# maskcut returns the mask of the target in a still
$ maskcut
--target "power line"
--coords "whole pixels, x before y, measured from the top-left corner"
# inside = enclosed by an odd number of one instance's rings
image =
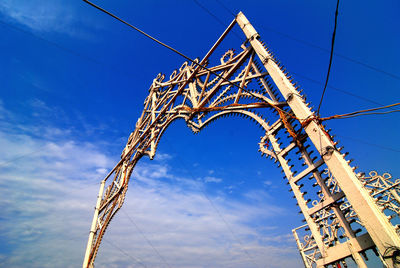
[[[321,118],[321,120],[326,120],[344,118],[348,118],[356,116],[364,115],[377,114],[386,114],[395,112],[399,112],[400,110],[395,110],[384,112],[376,112],[374,111],[390,108],[400,105],[400,103],[395,103],[393,104],[380,107],[373,108],[362,110],[357,111],[349,113],[338,115],[331,116],[329,117]]]
[[[153,250],[159,257],[164,263],[167,267],[171,267],[165,259],[154,246],[144,233],[139,227],[128,214],[128,212],[127,214],[123,208],[122,210],[123,212],[129,220],[141,234],[146,241],[151,247]]]
[[[379,144],[371,143],[370,142],[359,139],[357,139],[353,137],[351,137],[340,135],[341,137],[361,143],[371,146],[386,150],[392,151],[395,152],[400,153],[400,150],[395,148],[389,147],[384,146]]]
[[[203,66],[198,63],[197,63],[189,57],[170,46],[162,42],[143,31],[138,28],[127,22],[115,15],[87,0],[83,0],[83,1],[101,11],[112,17],[117,20],[128,26],[157,43],[165,47],[179,55],[183,57],[187,60],[203,68],[208,69]]]
[[[38,149],[25,154],[23,154],[11,159],[0,163],[0,167],[2,167],[6,166],[11,163],[26,157],[30,156],[39,152],[42,151],[43,148],[47,146],[47,143],[46,145],[40,146]]]
[[[330,86],[328,85],[327,87],[332,89],[343,93],[356,98],[361,99],[368,102],[379,105],[383,105],[382,104],[375,101],[367,98],[363,96],[355,94],[345,90],[336,87]],[[199,4],[200,3],[196,0],[193,1],[200,6],[203,9],[211,16],[215,19],[221,24],[223,24],[220,19],[204,6]],[[318,81],[301,74],[294,72],[290,72],[292,73],[318,84],[324,85],[323,82]],[[236,15],[225,6],[223,4],[223,3],[218,0],[215,0],[218,2],[230,13],[234,16]],[[233,32],[240,40],[240,37],[233,31]],[[309,43],[308,43],[308,45],[315,46]],[[286,35],[286,36],[290,38],[290,36]],[[319,48],[321,47],[316,47]]]
[[[396,74],[390,72],[376,67],[356,59],[350,57],[340,53],[334,52],[333,54],[336,56],[346,60],[355,64],[357,64],[376,72],[381,73],[397,80],[400,80],[400,76]],[[288,34],[267,26],[262,27],[268,31],[269,31],[273,32],[286,38],[306,45],[320,50],[326,52],[330,53],[330,50],[325,48],[296,37],[292,36]],[[225,5],[220,0],[216,0],[226,10],[233,16],[237,16]]]
[[[355,98],[365,100],[363,101],[369,102],[373,104],[379,105],[383,105],[384,104],[375,101],[364,96],[355,94],[351,92],[344,90],[340,88],[329,85],[327,87],[347,95],[351,96]],[[295,72],[290,72],[292,73],[299,77],[303,77],[303,78],[312,82],[316,84],[324,85],[324,83],[320,81],[314,79],[299,73]]]
[[[223,22],[215,15],[205,6],[201,4],[196,0],[193,0],[196,4],[211,16],[218,22],[223,26],[226,27],[225,23]],[[240,40],[242,40],[242,37],[238,35],[235,31],[232,31],[235,36]],[[233,15],[234,17],[236,16],[234,15]]]
[[[31,32],[6,22],[0,20],[0,24],[2,24],[7,27],[11,28],[15,30],[31,36],[42,41],[47,43],[58,48],[59,49],[64,51],[68,53],[97,64],[102,64],[102,63],[93,58],[90,57],[82,54],[73,50],[63,46],[55,42],[38,35],[34,34]]]
[[[104,238],[103,239],[103,240],[111,245],[122,253],[126,256],[128,257],[137,263],[138,263],[144,267],[147,267],[143,262],[136,258],[132,256],[126,252],[116,245]]]
[[[137,31],[148,38],[170,50],[186,59],[187,60],[191,62],[198,67],[200,67],[208,71],[231,85],[236,87],[246,92],[256,98],[258,98],[255,94],[234,82],[230,81],[229,79],[225,78],[216,72],[199,63],[182,53],[170,46],[162,42],[148,34],[136,27],[125,21],[117,16],[98,6],[94,4],[87,0],[82,0],[85,2],[99,10],[112,17],[130,27]],[[270,105],[274,107],[276,109],[281,110],[280,108],[270,103]]]
[[[322,103],[327,86],[330,74],[331,67],[332,63],[334,46],[336,33],[337,23],[338,12],[339,6],[339,0],[337,0],[336,10],[335,13],[335,17],[334,30],[333,30],[331,46],[330,56],[327,74],[325,83],[321,97],[318,107],[317,112],[318,116],[319,114]]]
[[[217,214],[218,216],[223,222],[232,236],[240,246],[242,251],[246,254],[250,261],[256,266],[258,266],[255,260],[243,246],[243,244],[241,240],[240,240],[232,229],[230,225],[226,220],[220,211],[209,196],[207,194],[205,191],[199,184],[195,178],[191,171],[184,162],[179,156],[179,154],[177,154],[177,158],[181,165],[189,174],[192,178],[196,187],[203,195]],[[169,147],[171,151],[177,151],[171,146],[172,142],[166,142],[167,146]],[[165,136],[164,139],[166,138]]]
[[[400,112],[400,109],[396,109],[398,110],[394,110],[383,112],[377,112],[365,113],[361,113],[350,115],[343,115],[335,117],[327,119],[324,120],[335,119],[344,119],[351,118],[359,116],[372,115],[383,115],[398,112]]]
[[[222,1],[216,0],[227,12],[228,10],[228,14],[229,13],[234,17],[236,16],[234,12],[225,5]]]

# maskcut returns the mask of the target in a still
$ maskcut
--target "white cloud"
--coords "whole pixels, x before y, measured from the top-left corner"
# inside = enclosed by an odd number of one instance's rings
[[[206,194],[200,190],[203,186],[201,181],[196,181],[174,174],[169,167],[168,162],[157,162],[141,161],[136,167],[132,177],[123,211],[119,212],[110,225],[100,249],[95,267],[138,267],[137,259],[148,267],[166,267],[165,263],[154,251],[143,236],[142,232],[171,267],[260,267],[266,264],[270,267],[297,267],[300,263],[294,242],[289,240],[286,234],[279,233],[276,226],[268,224],[268,219],[285,213],[284,209],[269,204],[268,197],[261,191],[253,191],[240,202],[232,198]],[[50,140],[45,136],[33,136],[27,133],[6,132],[3,124],[0,130],[0,145],[2,149],[0,172],[0,197],[0,208],[2,212],[0,219],[0,237],[4,240],[0,249],[0,267],[23,267],[27,264],[31,267],[76,267],[81,265],[100,179],[118,159],[114,159],[103,151],[103,147],[92,143],[79,141],[68,135],[56,140]],[[219,178],[209,177],[210,182],[219,182]],[[49,125],[39,127],[43,129],[56,127]],[[132,219],[139,229],[132,223],[126,214]]]
[[[157,152],[155,158],[155,160],[159,161],[163,161],[172,159],[172,156],[169,154],[165,153]]]
[[[207,183],[211,182],[218,183],[222,182],[222,180],[223,179],[212,176],[206,176],[204,179],[205,182]]]
[[[28,27],[34,31],[43,32],[53,32],[64,33],[74,37],[84,38],[85,39],[89,38],[89,33],[82,30],[82,25],[88,22],[88,16],[79,16],[79,15],[73,6],[73,2],[58,0],[49,1],[33,0],[20,0],[16,1],[12,0],[4,0],[0,2],[0,12],[6,15],[11,20]],[[94,24],[90,24],[95,28],[99,27]]]

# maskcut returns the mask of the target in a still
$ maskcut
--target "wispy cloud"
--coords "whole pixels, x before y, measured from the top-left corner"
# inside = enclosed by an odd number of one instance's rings
[[[88,38],[88,33],[82,31],[82,27],[78,27],[78,23],[83,21],[87,22],[88,18],[79,17],[73,5],[73,0],[72,2],[57,0],[50,1],[30,0],[21,0],[17,1],[9,0],[0,1],[0,13],[4,14],[11,20],[28,27],[34,31],[41,32],[52,32],[65,33],[71,36],[83,38]]]
[[[96,267],[131,267],[140,265],[135,259],[149,267],[166,267],[166,262],[172,267],[262,267],[267,263],[269,267],[295,267],[298,262],[297,253],[292,242],[273,225],[268,225],[268,218],[285,213],[284,209],[269,204],[268,197],[261,191],[252,191],[240,201],[225,196],[221,198],[217,194],[209,195],[200,190],[205,180],[196,181],[174,174],[169,166],[170,157],[161,157],[162,161],[141,161],[135,169],[123,209],[114,219],[107,232],[96,262]],[[27,133],[8,132],[0,127],[0,145],[2,149],[0,172],[0,195],[7,198],[0,198],[1,215],[0,220],[0,267],[76,267],[81,264],[98,188],[98,182],[117,160],[104,152],[103,147],[93,143],[74,139],[72,135],[50,140],[46,137]],[[166,260],[161,259],[147,242],[142,233]],[[49,124],[49,128],[58,128]],[[254,206],[255,199],[259,206]]]
[[[215,183],[219,183],[223,181],[221,180],[223,179],[212,176],[206,176],[204,179],[205,182],[207,183],[211,182]]]

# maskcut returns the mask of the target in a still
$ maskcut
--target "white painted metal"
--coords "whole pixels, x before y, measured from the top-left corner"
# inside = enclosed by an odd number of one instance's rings
[[[123,204],[125,195],[132,170],[142,156],[154,157],[158,143],[163,133],[173,120],[183,118],[194,132],[198,132],[210,122],[222,116],[233,114],[250,117],[266,131],[260,142],[260,151],[280,164],[311,233],[303,244],[295,229],[294,234],[306,267],[334,265],[351,256],[359,267],[366,267],[362,255],[365,250],[376,247],[382,255],[387,244],[400,246],[399,238],[393,226],[346,161],[340,152],[336,149],[335,144],[285,73],[281,69],[259,39],[259,35],[243,14],[239,13],[235,19],[200,63],[184,63],[179,70],[172,73],[168,81],[164,81],[165,76],[160,74],[154,79],[144,104],[144,109],[121,155],[121,160],[102,182],[97,202],[86,252],[83,267],[89,267],[93,264],[104,233],[113,216]],[[247,36],[246,44],[241,46],[242,51],[237,54],[230,50],[222,56],[220,65],[204,67],[208,59],[236,22]],[[315,181],[315,185],[319,187],[322,197],[309,207],[310,200],[306,200],[300,182],[310,174]],[[255,108],[278,112],[277,121],[271,125],[253,111]],[[293,169],[287,155],[297,149],[306,167]],[[368,232],[358,237],[352,229],[349,221],[356,217]],[[289,132],[291,139],[288,145],[281,147],[277,137],[285,131]],[[310,140],[318,151],[319,159],[313,159],[304,143]],[[380,182],[388,189],[392,191],[391,199],[398,201],[399,197],[392,183]],[[246,89],[246,85],[252,81],[258,81],[261,91]],[[325,167],[329,173],[328,182],[322,177],[321,172]],[[296,121],[301,122],[301,129],[296,131],[294,125]],[[104,184],[110,177],[111,179],[103,195]],[[276,85],[277,94],[269,84],[271,81]],[[342,231],[345,238],[339,239],[338,230]],[[388,267],[395,267],[389,259]],[[381,195],[379,191],[372,190],[374,194]],[[258,65],[260,61],[265,70]],[[257,101],[251,103],[249,99]]]

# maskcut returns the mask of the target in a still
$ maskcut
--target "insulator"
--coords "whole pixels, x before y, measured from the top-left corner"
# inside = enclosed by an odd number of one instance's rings
[[[306,149],[308,149],[310,146],[310,144],[309,144],[304,147]]]
[[[357,168],[358,170],[358,166],[354,166],[353,168],[352,166],[353,173]]]
[[[364,177],[365,175],[365,173],[364,172],[361,172],[357,173],[357,176],[360,177]]]
[[[344,200],[340,200],[335,203],[340,206],[341,205],[344,203]]]
[[[302,196],[306,195],[308,192],[306,191],[302,193]]]
[[[342,154],[343,157],[345,157],[350,153],[348,152],[344,152],[346,153]]]
[[[312,162],[313,162],[319,157],[316,156],[312,158]]]
[[[338,140],[334,142],[333,145],[335,146],[341,141]]]
[[[317,192],[318,195],[322,193],[322,190],[320,190],[318,191]]]
[[[353,159],[351,159],[346,162],[349,164],[355,160]]]
[[[306,226],[305,231],[309,231],[310,229],[311,228],[307,227]]]
[[[349,223],[350,224],[354,223],[355,221],[356,223],[356,218],[355,220],[354,218],[350,220]]]
[[[317,182],[311,185],[314,187],[315,187],[319,185]]]
[[[301,184],[297,187],[299,187],[300,190],[304,185],[305,184]]]
[[[292,192],[294,190],[291,188],[290,187],[289,192]]]
[[[312,199],[307,199],[306,202],[306,204],[312,201],[310,200]]]
[[[298,214],[302,214],[302,211],[299,211]]]
[[[350,211],[350,208],[346,208],[341,211],[345,214]]]
[[[391,215],[390,215],[387,217],[389,221],[393,219],[396,215],[397,214],[393,214]]]
[[[369,260],[365,252],[361,252],[362,255],[365,259],[367,262]]]
[[[292,172],[294,173],[291,175],[295,175],[299,172],[296,170]]]
[[[293,199],[295,199],[296,198],[293,194]]]

